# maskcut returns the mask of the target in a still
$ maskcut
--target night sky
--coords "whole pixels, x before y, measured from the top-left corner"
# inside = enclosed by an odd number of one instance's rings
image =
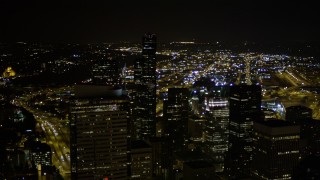
[[[320,41],[319,8],[314,1],[307,2],[302,0],[298,2],[282,1],[270,1],[263,0],[255,1],[237,0],[233,1],[227,0],[184,0],[119,0],[115,1],[109,0],[100,1],[92,0],[44,0],[40,1],[28,0],[0,0],[0,42],[30,41],[51,42],[73,42],[84,43],[128,41],[139,42],[144,32],[153,32],[157,34],[159,41],[165,42],[176,41],[190,41],[195,40],[209,42],[218,40],[227,41],[316,41]]]

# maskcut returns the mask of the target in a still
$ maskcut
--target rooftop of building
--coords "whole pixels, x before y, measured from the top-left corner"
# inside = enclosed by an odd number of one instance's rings
[[[169,142],[170,138],[169,140],[169,137],[165,136],[161,137],[151,137],[150,140],[151,143],[158,143],[161,142],[159,143],[163,142],[167,142],[165,143]]]
[[[309,111],[313,110],[305,106],[299,105],[296,106],[291,106],[286,108],[286,110],[294,110],[292,111],[297,110],[305,110]]]
[[[82,85],[76,85],[74,89],[74,97],[71,98],[76,99],[114,99],[112,100],[117,99],[121,100],[125,99],[129,99],[126,93],[123,89],[119,87],[102,85],[84,84],[80,84]]]
[[[30,150],[36,152],[44,152],[51,151],[51,147],[48,144],[40,142],[41,141],[32,141],[34,142],[29,142],[29,144],[27,145]]]
[[[137,141],[132,141],[131,144],[131,149],[136,149],[147,148],[151,148],[151,146],[144,141],[142,140],[135,140]]]
[[[296,126],[291,122],[277,119],[271,119],[267,121],[256,122],[266,126],[271,127],[283,127],[292,126]]]
[[[291,122],[286,121],[277,119],[271,119],[267,121],[264,121],[254,122],[253,128],[254,126],[254,131],[257,132],[265,134],[269,136],[281,136],[293,134],[299,134],[300,132],[300,126],[298,125],[296,125]]]
[[[208,160],[208,156],[205,154],[199,151],[186,151],[182,152],[177,152],[175,153],[176,159],[180,160],[184,162],[195,161],[199,161]]]
[[[200,160],[198,161],[192,161],[184,163],[184,165],[186,165],[192,168],[192,169],[196,169],[207,168],[214,167],[213,164],[207,161],[204,161]]]

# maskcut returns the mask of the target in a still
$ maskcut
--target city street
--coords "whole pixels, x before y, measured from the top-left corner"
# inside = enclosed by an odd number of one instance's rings
[[[26,96],[16,99],[15,102],[18,106],[20,106],[24,108],[33,114],[39,126],[44,133],[46,138],[46,143],[50,145],[52,152],[52,163],[58,170],[59,168],[60,173],[64,179],[70,179],[70,145],[69,130],[69,126],[66,126],[66,120],[62,120],[55,117],[50,114],[51,113],[41,111],[41,110],[31,108],[31,106],[28,106],[29,99],[34,97],[30,95],[26,95]],[[47,92],[52,92],[52,90],[45,90],[45,92],[39,92],[34,94],[39,94]]]

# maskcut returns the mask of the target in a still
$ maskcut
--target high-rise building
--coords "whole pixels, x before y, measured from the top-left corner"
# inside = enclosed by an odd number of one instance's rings
[[[188,100],[189,96],[189,92],[187,88],[169,88],[168,91],[168,100],[164,102],[164,108],[163,108],[165,123],[165,135],[169,137],[170,140],[171,138],[172,148],[174,152],[178,151],[182,151],[186,149],[187,149],[188,141],[188,129],[189,109],[189,105]]]
[[[131,144],[131,152],[130,156],[131,162],[131,169],[130,167],[131,173],[131,179],[141,179],[148,180],[152,179],[152,147],[142,140],[138,140],[136,141],[132,141]]]
[[[135,63],[134,74],[135,89],[135,93],[133,93],[133,102],[134,106],[133,110],[134,132],[133,137],[139,139],[148,139],[156,134],[156,125],[155,121],[156,115],[156,34],[147,34],[143,35],[142,44],[142,53],[141,58],[138,58]]]
[[[253,122],[261,120],[261,87],[256,85],[239,85],[230,87],[229,104],[229,135],[228,150],[226,160],[226,164],[225,170],[228,175],[231,179],[238,178],[236,179],[248,177],[250,174],[250,169],[252,146],[252,140]]]
[[[286,120],[294,123],[299,124],[307,119],[311,119],[312,117],[312,109],[309,108],[304,106],[291,106],[286,108],[286,113],[285,118]]]
[[[30,152],[31,158],[35,166],[41,165],[42,166],[51,166],[52,164],[52,154],[50,146],[48,144],[39,142],[40,141],[35,141],[37,142],[32,143],[29,148],[30,148]]]
[[[171,163],[168,157],[170,156],[169,148],[170,149],[169,141],[170,142],[168,137],[154,137],[150,139],[150,140],[152,147],[152,169],[155,179],[168,179],[170,174],[172,170],[172,161]]]
[[[105,59],[101,60],[96,64],[93,67],[92,72],[93,80],[93,84],[107,85],[110,86],[120,86],[122,87],[124,83],[125,73],[124,74],[125,63],[121,61],[123,60],[120,58],[117,58],[113,59]]]
[[[307,156],[314,155],[320,155],[320,121],[315,119],[306,119],[303,123],[299,124],[301,128],[300,134],[300,138],[301,140],[300,145],[301,157],[303,158]]]
[[[312,118],[312,109],[309,108],[304,106],[292,106],[287,108],[286,109],[286,121],[292,122],[295,124],[300,125],[301,129],[300,134],[300,151],[301,157],[302,159],[308,156],[320,154],[320,121],[313,119]]]
[[[302,180],[306,179],[313,180],[320,179],[320,164],[319,166],[320,159],[320,155],[309,155],[300,161],[298,165],[295,169],[294,171],[294,175],[292,179],[298,180]]]
[[[143,61],[142,70],[142,78],[144,83],[152,87],[156,85],[156,55],[157,39],[155,34],[152,34],[148,33],[144,35],[142,41],[142,57]]]
[[[188,127],[189,142],[188,143],[188,149],[192,151],[198,149],[199,149],[202,147],[204,140],[204,128],[207,121],[206,117],[201,115],[195,114],[189,116]]]
[[[206,180],[210,180],[221,179],[216,176],[215,171],[214,165],[210,162],[205,161],[201,160],[203,161],[197,161],[185,162],[183,165],[183,179],[186,180],[192,180],[197,179]]]
[[[173,178],[174,176],[178,176],[172,170],[174,165],[175,159],[175,154],[180,153],[188,149],[188,139],[189,141],[188,132],[189,106],[188,102],[189,92],[187,88],[169,88],[168,93],[168,100],[164,101],[163,107],[164,127],[164,133],[166,137],[168,137],[169,141],[168,146],[169,144],[168,151],[169,153],[167,157],[169,164],[169,178]]]
[[[115,89],[111,87],[92,85],[80,85],[75,87],[75,97],[70,108],[70,116],[71,152],[71,173],[72,179],[101,179],[105,178],[114,179],[128,179],[128,157],[127,153],[130,148],[128,148],[130,131],[128,127],[129,121],[129,100],[127,96],[123,95],[122,89]]]
[[[254,123],[253,149],[252,172],[252,176],[256,179],[292,179],[293,174],[294,170],[298,164],[299,160],[299,152],[300,130],[300,126],[289,122],[278,120],[268,120],[270,121],[258,122]]]
[[[204,128],[204,151],[213,159],[215,167],[216,172],[224,172],[224,164],[225,154],[228,149],[228,136],[229,114],[229,107],[227,91],[227,87],[218,86],[205,98],[206,116],[206,120]]]

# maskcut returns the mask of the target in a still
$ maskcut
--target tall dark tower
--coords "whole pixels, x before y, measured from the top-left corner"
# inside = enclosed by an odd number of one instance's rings
[[[143,35],[142,44],[142,53],[141,58],[138,58],[135,63],[135,75],[134,73],[135,88],[136,90],[133,96],[134,106],[133,111],[134,125],[133,138],[142,139],[148,139],[153,136],[155,136],[155,129],[156,107],[156,34],[147,34]]]
[[[142,45],[143,47],[142,52],[142,58],[144,59],[142,71],[142,77],[145,84],[155,87],[156,83],[156,42],[156,35],[154,34],[146,34],[143,36]],[[156,89],[154,88],[153,88],[154,90]]]
[[[187,88],[169,88],[168,93],[168,100],[164,102],[164,106],[163,111],[164,109],[165,127],[165,133],[169,138],[170,139],[172,144],[171,144],[174,152],[179,151],[181,151],[187,148],[188,134],[188,127],[189,107],[188,100],[189,96],[189,92]]]
[[[166,158],[168,162],[169,168],[169,179],[173,178],[174,174],[172,170],[174,166],[173,166],[176,154],[180,154],[187,150],[188,142],[188,124],[189,110],[189,106],[188,102],[189,92],[187,88],[168,88],[168,100],[164,101],[163,111],[163,115],[165,123],[164,129],[165,135],[168,139],[168,153]]]
[[[250,166],[252,154],[251,155],[252,150],[253,128],[253,122],[260,121],[261,113],[261,87],[254,85],[239,85],[230,87],[229,105],[230,109],[229,124],[229,138],[228,151],[226,159],[226,172],[230,177],[232,179],[238,179],[248,177],[250,174]]]

